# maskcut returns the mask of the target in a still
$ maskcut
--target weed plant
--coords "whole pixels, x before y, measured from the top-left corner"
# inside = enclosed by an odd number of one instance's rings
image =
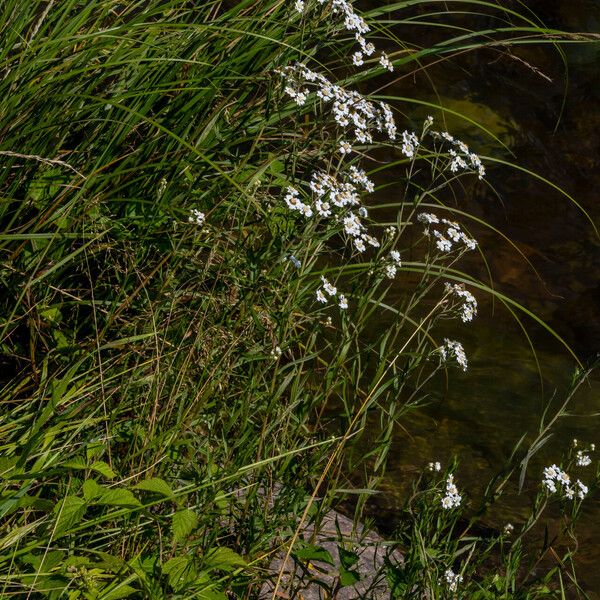
[[[393,18],[407,3],[372,10],[365,22],[346,1],[228,1],[4,0],[0,7],[0,391],[0,597],[114,599],[123,598],[257,598],[268,579],[281,594],[284,582],[269,566],[274,555],[311,562],[325,556],[317,544],[297,546],[309,521],[318,530],[321,517],[348,495],[356,498],[357,516],[383,476],[393,433],[402,416],[421,401],[424,388],[440,370],[467,369],[467,356],[459,341],[438,339],[435,326],[440,319],[457,318],[457,334],[478,312],[474,291],[493,293],[515,313],[527,310],[457,269],[461,255],[479,248],[465,225],[454,222],[459,209],[445,200],[464,179],[486,186],[484,161],[430,118],[413,130],[393,100],[360,93],[397,70],[421,69],[424,60],[488,46],[569,41],[565,33],[547,30],[525,11],[474,0],[459,3],[469,11],[493,15],[499,27],[485,31],[454,31],[432,48],[415,48],[396,38]],[[473,524],[498,500],[508,480],[548,438],[547,426],[567,411],[564,405],[529,446],[524,441],[488,490],[486,509],[468,511],[449,468],[422,474],[406,506],[396,541],[405,556],[404,563],[388,561],[383,574],[395,598],[535,598],[578,587],[571,570],[570,550],[548,574],[530,566],[555,547],[550,539],[537,555],[523,543],[550,499],[559,496],[568,535],[584,495],[584,485],[560,479],[578,457],[553,470],[533,502],[532,515],[514,534],[473,534]],[[369,218],[368,194],[386,182],[386,168],[403,166],[394,223]],[[354,584],[352,549],[341,549],[347,560],[335,590]],[[437,14],[432,3],[411,2]],[[390,326],[377,332],[383,314]]]

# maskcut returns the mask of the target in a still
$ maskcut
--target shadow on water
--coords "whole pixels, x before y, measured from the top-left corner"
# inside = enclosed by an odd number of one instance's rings
[[[564,45],[569,77],[558,53],[551,45],[522,46],[500,53],[487,50],[459,55],[414,76],[396,72],[383,93],[435,103],[464,114],[485,126],[506,145],[510,152],[461,119],[446,113],[445,127],[480,154],[516,162],[520,166],[542,175],[571,194],[585,209],[594,223],[599,224],[600,150],[600,43]],[[477,490],[506,458],[523,432],[537,427],[546,400],[564,393],[575,367],[575,361],[547,332],[531,321],[526,322],[544,375],[542,387],[534,356],[516,321],[480,294],[480,315],[469,328],[453,322],[447,334],[463,342],[471,364],[467,375],[454,371],[449,389],[432,389],[432,403],[410,416],[392,452],[386,487],[378,508],[389,518],[400,503],[408,472],[432,460],[449,461],[454,454],[461,460],[458,475],[464,489]],[[512,247],[487,230],[471,229],[488,259],[495,287],[535,312],[562,336],[584,363],[600,353],[600,242],[588,217],[557,191],[519,170],[488,163],[488,179],[500,197],[482,187],[460,199],[456,206],[487,221],[509,236],[535,267],[540,277]],[[547,26],[574,32],[600,32],[600,2],[596,0],[526,2]],[[579,562],[583,585],[592,592],[600,592],[600,573],[591,567],[600,563],[600,500],[588,499],[581,522]],[[566,420],[536,464],[530,468],[530,490],[540,483],[542,460],[557,461],[574,438],[598,443],[598,420],[581,416]],[[600,373],[578,395],[572,411],[580,415],[600,412]],[[416,130],[430,112],[440,122],[442,112],[407,104],[405,110]],[[485,280],[487,275],[478,257],[471,257],[460,265],[466,271]],[[397,33],[403,40],[425,32],[400,28]],[[518,523],[517,507],[502,517]],[[390,202],[389,189],[380,192],[378,202]]]

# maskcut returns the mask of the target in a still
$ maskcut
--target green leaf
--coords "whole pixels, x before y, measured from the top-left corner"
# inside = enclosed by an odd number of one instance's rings
[[[89,467],[89,469],[93,470],[104,476],[106,478],[111,480],[115,478],[116,476],[115,472],[111,468],[106,462],[102,461],[94,461]]]
[[[226,571],[232,571],[239,567],[243,567],[247,566],[246,561],[238,554],[229,548],[225,547],[219,547],[208,550],[204,558],[203,567],[207,571],[216,569]]]
[[[152,478],[141,482],[134,486],[134,490],[135,489],[156,493],[166,497],[170,497],[174,495],[174,493],[170,486],[161,478]]]
[[[91,479],[92,480],[85,480],[82,486],[82,489],[84,497],[87,501],[97,498],[105,491],[105,488],[97,483],[95,480]]]
[[[178,591],[196,578],[196,570],[194,567],[193,562],[188,556],[177,556],[167,561],[161,568],[163,574],[167,575],[169,583],[174,591]]]
[[[325,549],[319,546],[308,544],[303,542],[298,544],[294,547],[293,556],[299,559],[307,561],[321,561],[333,566],[335,563],[330,553]]]
[[[177,542],[182,542],[190,535],[197,525],[198,520],[196,514],[190,508],[177,511],[173,516],[172,523],[173,540]]]
[[[96,502],[96,504],[114,506],[141,506],[141,504],[129,489],[118,488],[113,488],[105,491]]]
[[[341,566],[340,573],[340,583],[341,587],[351,586],[355,584],[360,581],[360,577],[359,573],[355,570],[349,570]]]
[[[102,590],[101,596],[102,600],[117,600],[131,596],[133,594],[139,593],[139,591],[132,587],[128,585],[118,585],[114,590],[110,591]]]
[[[52,536],[56,539],[67,533],[71,529],[81,522],[86,509],[87,503],[85,499],[77,496],[67,496],[57,504],[54,509],[56,516],[56,522]]]

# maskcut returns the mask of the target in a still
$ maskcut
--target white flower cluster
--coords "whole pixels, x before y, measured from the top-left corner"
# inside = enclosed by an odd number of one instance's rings
[[[280,347],[279,346],[275,346],[271,351],[270,355],[271,353],[272,358],[277,359],[282,356],[282,351]]]
[[[454,358],[464,372],[468,367],[468,361],[462,345],[460,342],[444,339],[444,345],[438,348],[437,351],[445,363],[451,358]]]
[[[370,28],[362,17],[355,12],[351,3],[347,0],[331,0],[332,12],[336,15],[340,15],[343,19],[343,25],[346,30],[354,33],[356,41],[360,46],[361,50],[354,53],[353,58],[353,63],[357,66],[362,66],[364,63],[364,58],[373,55],[376,49],[373,43],[367,42],[364,36],[370,31]],[[391,72],[395,69],[385,52],[381,52],[379,62],[382,66]],[[304,12],[304,2],[301,0],[296,0],[295,7],[298,12]],[[318,0],[319,4],[325,4],[330,0]]]
[[[401,258],[400,253],[396,250],[391,250],[390,252],[384,268],[386,276],[390,279],[394,279],[397,273],[397,269],[401,267]]]
[[[445,287],[446,292],[460,299],[461,303],[460,310],[460,315],[463,322],[468,322],[472,321],[473,317],[477,315],[477,300],[470,292],[464,289],[464,287],[458,284],[453,284],[446,282]]]
[[[576,465],[580,467],[585,467],[590,465],[592,461],[591,457],[583,451],[579,450],[576,455]]]
[[[316,294],[317,301],[324,304],[328,303],[328,297],[336,297],[337,295],[339,308],[343,310],[348,309],[348,303],[346,297],[342,294],[338,294],[337,288],[330,283],[324,276],[321,277],[322,285],[317,291]]]
[[[440,472],[441,470],[441,463],[438,461],[434,462],[432,462],[428,463],[428,469],[433,472]]]
[[[402,134],[402,144],[401,148],[402,152],[406,157],[410,158],[414,158],[417,149],[419,145],[419,140],[415,133],[409,132],[405,130]]]
[[[477,172],[480,180],[485,176],[485,168],[482,163],[480,158],[477,154],[470,152],[469,147],[463,142],[454,138],[452,135],[447,132],[430,131],[430,134],[436,139],[448,142],[455,147],[448,151],[451,158],[449,165],[450,171],[455,173],[461,170],[471,170]]]
[[[460,583],[463,581],[463,577],[459,574],[455,574],[452,569],[447,569],[444,574],[446,582],[448,585],[448,589],[452,592],[457,591],[458,585]]]
[[[462,496],[458,493],[458,489],[454,483],[454,476],[451,474],[449,474],[446,483],[446,495],[442,498],[441,503],[443,508],[448,510],[460,506],[462,500]]]
[[[195,224],[199,226],[203,225],[205,221],[205,214],[197,209],[191,209],[190,214],[188,218],[188,221]]]
[[[284,199],[288,207],[292,210],[297,211],[304,215],[305,217],[309,218],[313,215],[313,211],[310,205],[303,203],[300,199],[298,190],[292,187],[287,187]]]
[[[305,104],[310,94],[314,91],[319,99],[326,103],[332,102],[332,113],[337,124],[344,129],[346,136],[352,130],[355,141],[359,143],[372,143],[374,132],[386,132],[390,140],[396,140],[397,130],[392,112],[388,105],[384,102],[374,103],[368,100],[361,94],[352,90],[348,91],[301,63],[297,63],[275,71],[284,78],[286,85],[283,91],[300,106]],[[339,148],[344,154],[350,153],[352,147],[349,142],[341,142],[347,145],[343,151]]]
[[[355,249],[360,252],[365,252],[367,244],[379,248],[379,241],[374,237],[366,233],[366,228],[361,221],[361,217],[366,217],[368,213],[364,207],[360,206],[360,200],[357,185],[362,186],[365,191],[374,191],[374,185],[368,178],[363,170],[355,167],[350,167],[349,171],[340,175],[347,177],[348,181],[340,181],[334,177],[324,172],[313,173],[309,186],[313,194],[314,206],[317,213],[321,218],[331,217],[334,209],[343,209],[337,211],[336,218],[342,223],[345,233],[351,239]],[[349,207],[358,207],[357,213],[353,212]]]
[[[435,214],[429,213],[420,213],[416,219],[425,225],[424,233],[429,238],[432,234],[436,240],[436,246],[440,252],[450,252],[454,249],[455,245],[463,244],[468,250],[473,250],[477,247],[477,242],[465,234],[458,223],[448,220],[444,218],[440,219]],[[443,226],[444,232],[440,231],[443,227],[435,228],[430,226],[439,225]]]
[[[576,494],[579,499],[584,499],[588,491],[588,487],[578,479],[573,487],[569,475],[564,471],[560,469],[557,465],[553,464],[552,466],[544,468],[543,474],[544,476],[543,484],[550,493],[555,493],[560,489],[564,494],[567,499],[572,500]]]
[[[504,527],[503,531],[504,535],[508,536],[512,534],[514,530],[514,526],[512,523],[508,522]]]

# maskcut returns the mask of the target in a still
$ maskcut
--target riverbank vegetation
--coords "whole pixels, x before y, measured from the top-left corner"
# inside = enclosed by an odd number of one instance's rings
[[[286,582],[270,566],[276,554],[304,564],[341,560],[340,574],[333,589],[322,588],[325,598],[357,583],[355,548],[341,546],[337,558],[301,535],[308,522],[316,528],[331,508],[352,505],[358,520],[383,477],[392,438],[404,415],[422,402],[431,384],[468,368],[468,351],[460,342],[461,327],[476,327],[477,295],[492,294],[519,318],[536,318],[523,307],[460,270],[460,258],[479,251],[476,229],[487,226],[460,210],[461,185],[492,189],[486,180],[486,160],[444,128],[444,111],[430,105],[431,117],[414,120],[409,102],[388,96],[385,84],[442,57],[486,47],[574,40],[564,33],[545,29],[528,11],[473,0],[440,4],[416,2],[424,11],[407,21],[423,26],[448,7],[492,16],[497,28],[468,32],[449,24],[437,45],[423,49],[398,38],[405,2],[361,13],[345,0],[206,2],[147,0],[143,2],[6,0],[0,10],[0,286],[0,585],[2,597],[114,599],[121,598],[257,598],[267,580],[283,595]],[[589,447],[579,446],[544,474],[527,472],[529,460],[546,441],[556,420],[567,411],[568,403],[545,415],[539,432],[525,436],[489,487],[480,507],[470,504],[457,465],[437,465],[435,457],[414,457],[423,470],[399,520],[395,544],[405,556],[404,563],[388,561],[381,575],[395,598],[541,598],[580,593],[572,566],[573,543],[565,547],[581,504],[595,482]],[[513,480],[539,492],[522,496],[532,513],[524,522],[482,533],[477,527]],[[534,549],[526,543],[551,503],[564,516],[561,531]],[[382,209],[376,191],[393,189],[395,207]],[[437,324],[454,319],[453,338],[439,337]],[[573,388],[586,378],[581,369]]]

